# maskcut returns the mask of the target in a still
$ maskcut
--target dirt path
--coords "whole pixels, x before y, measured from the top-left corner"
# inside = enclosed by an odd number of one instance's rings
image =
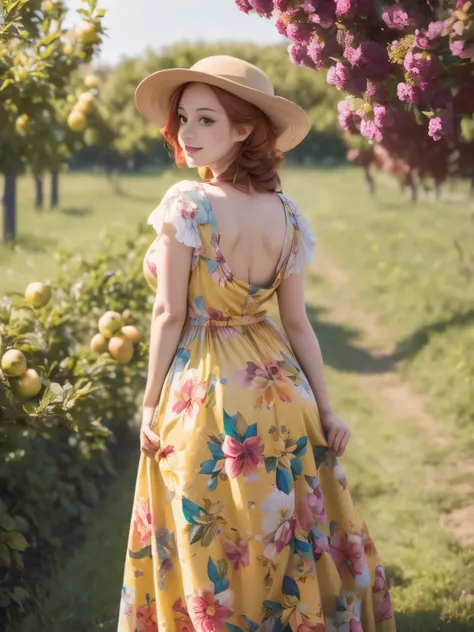
[[[310,268],[312,273],[323,278],[331,288],[331,292],[320,292],[317,300],[318,306],[327,310],[327,318],[332,323],[349,326],[357,331],[357,339],[350,341],[353,349],[360,351],[360,357],[370,357],[374,365],[385,366],[383,371],[363,371],[358,373],[356,379],[369,395],[384,403],[398,419],[407,422],[407,427],[414,423],[423,430],[428,441],[438,448],[448,450],[460,450],[455,438],[441,422],[428,412],[423,396],[415,391],[396,371],[396,364],[390,361],[394,354],[396,340],[389,341],[375,315],[362,309],[351,297],[351,280],[346,271],[338,267],[325,252],[319,250]],[[455,510],[439,518],[446,529],[456,535],[463,544],[474,545],[474,502]],[[455,490],[464,495],[474,490],[474,459],[462,459],[462,465],[458,462],[457,467],[465,473],[472,482],[464,482]]]

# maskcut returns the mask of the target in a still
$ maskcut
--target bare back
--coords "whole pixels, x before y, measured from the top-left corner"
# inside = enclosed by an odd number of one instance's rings
[[[239,191],[227,183],[223,183],[218,186],[207,184],[203,185],[211,203],[220,239],[220,248],[233,275],[237,278],[260,287],[268,287],[273,283],[284,245],[287,228],[286,216],[282,202],[277,193],[257,193],[250,195]]]

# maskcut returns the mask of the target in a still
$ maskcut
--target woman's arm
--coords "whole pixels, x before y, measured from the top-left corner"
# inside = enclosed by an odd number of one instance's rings
[[[156,261],[158,273],[157,291],[154,303],[150,331],[150,346],[147,380],[142,407],[155,409],[158,402],[164,381],[177,348],[187,312],[188,285],[193,249],[176,240],[176,228],[170,223],[166,221],[163,225]]]
[[[322,355],[318,340],[307,317],[304,292],[304,276],[302,271],[294,274],[290,274],[280,285],[277,293],[281,320],[286,334],[297,359],[306,376],[317,401],[319,411],[322,418],[333,412],[328,393],[324,373]]]

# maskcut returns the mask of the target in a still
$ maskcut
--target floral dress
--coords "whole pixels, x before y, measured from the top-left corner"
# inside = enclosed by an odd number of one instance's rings
[[[188,291],[188,316],[157,405],[152,428],[161,438],[161,447],[155,458],[140,456],[126,559],[118,627],[119,632],[259,632],[394,632],[395,624],[385,573],[364,522],[355,511],[340,459],[327,456],[327,444],[312,391],[286,337],[267,315],[268,304],[283,279],[298,271],[312,258],[315,238],[297,206],[279,192],[286,218],[286,237],[274,283],[263,288],[234,277],[223,255],[210,201],[200,183],[183,181],[171,187],[148,221],[158,232],[144,259],[144,278],[156,290],[157,272],[154,257],[164,221],[174,224],[177,240],[194,249]]]

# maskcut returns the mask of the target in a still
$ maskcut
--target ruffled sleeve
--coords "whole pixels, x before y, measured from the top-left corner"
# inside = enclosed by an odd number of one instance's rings
[[[176,230],[176,240],[190,247],[197,249],[202,247],[199,225],[208,222],[207,213],[202,203],[202,198],[197,185],[193,182],[184,180],[172,186],[165,194],[157,208],[152,211],[148,219],[148,224],[154,227],[158,240],[161,236],[164,222],[170,222]]]
[[[314,251],[316,242],[316,238],[311,229],[306,219],[296,204],[288,199],[288,203],[291,210],[291,219],[294,230],[294,234],[293,247],[287,265],[285,273],[285,278],[294,273],[299,273],[305,265],[312,261],[314,257]]]

